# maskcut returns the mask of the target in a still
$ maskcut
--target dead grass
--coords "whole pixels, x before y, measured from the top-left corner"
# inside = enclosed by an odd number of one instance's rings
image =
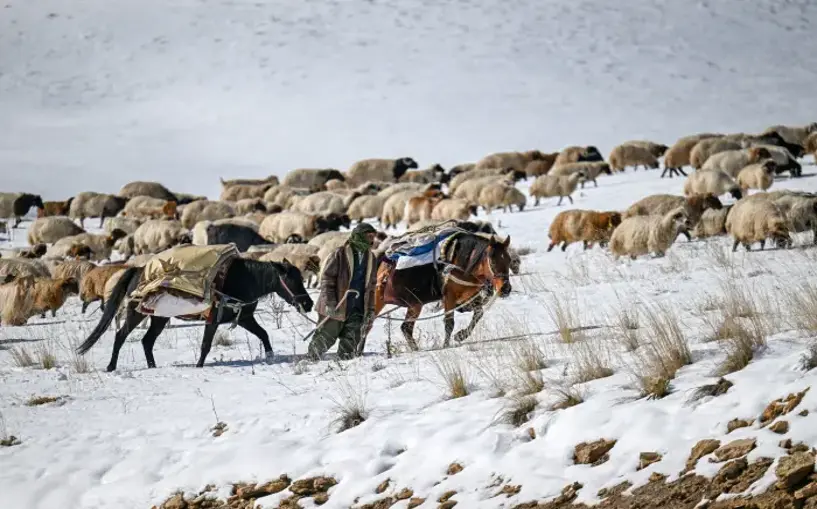
[[[500,422],[516,427],[518,427],[529,421],[531,415],[536,409],[538,405],[538,401],[536,397],[528,394],[529,395],[514,395],[506,398],[506,402],[500,414],[499,419]]]
[[[671,381],[680,368],[691,363],[692,359],[687,341],[683,333],[677,316],[669,305],[658,304],[647,308],[645,312],[645,324],[642,335],[643,345],[636,353],[634,371],[636,381],[643,395],[650,398],[662,398],[671,392]]]
[[[639,314],[636,308],[623,304],[610,321],[610,326],[613,328],[616,339],[622,346],[628,352],[636,350],[639,346],[639,339],[638,332],[640,324],[639,321]]]
[[[30,351],[24,346],[15,346],[10,349],[9,352],[14,366],[22,368],[34,366],[36,363]]]
[[[41,341],[35,349],[35,353],[37,362],[42,369],[51,369],[57,366],[57,357],[55,351],[53,342],[49,341]]]
[[[790,313],[789,318],[790,325],[798,330],[806,331],[812,333],[817,332],[817,287],[807,283],[801,285],[797,288],[787,292],[785,300],[786,306]]]
[[[35,406],[39,406],[56,402],[60,400],[60,397],[48,396],[36,396],[29,399],[25,404],[31,407]]]
[[[556,397],[555,401],[551,404],[550,409],[553,410],[560,410],[572,407],[580,404],[584,402],[585,396],[583,392],[573,385],[570,386],[554,387],[553,392]]]
[[[573,378],[574,382],[581,383],[608,377],[613,375],[614,371],[611,366],[610,352],[606,345],[599,341],[592,343],[584,342],[573,344],[571,350],[574,367]]]
[[[450,399],[460,398],[469,395],[472,387],[467,368],[463,364],[459,357],[454,354],[448,353],[442,353],[432,356],[432,362],[439,374],[446,390],[446,396]]]
[[[749,364],[756,354],[766,346],[766,340],[767,330],[759,316],[740,321],[733,319],[729,328],[729,337],[720,343],[726,353],[726,357],[717,368],[716,375],[721,376],[741,370]]]
[[[574,343],[583,339],[581,334],[578,330],[580,326],[580,322],[571,300],[558,294],[554,294],[553,298],[547,306],[547,310],[551,318],[555,324],[558,332],[558,336],[562,343],[569,344]]]
[[[535,340],[530,339],[521,341],[514,345],[512,352],[514,363],[520,370],[528,372],[531,371],[538,371],[547,368],[547,360],[544,351]]]
[[[817,342],[813,341],[808,345],[806,352],[801,356],[800,365],[801,369],[805,371],[809,371],[817,367]]]
[[[758,307],[750,289],[733,281],[726,281],[721,284],[722,294],[721,308],[725,316],[736,318],[751,318],[758,315]]]
[[[351,384],[347,378],[341,378],[337,380],[338,395],[334,397],[330,396],[333,405],[331,425],[338,433],[344,432],[361,424],[367,419],[369,414],[366,403],[366,390],[358,384]]]

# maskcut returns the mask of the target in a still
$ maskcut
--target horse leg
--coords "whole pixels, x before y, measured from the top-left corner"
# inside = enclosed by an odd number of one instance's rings
[[[457,296],[449,290],[443,295],[443,302],[445,314],[444,313],[445,336],[443,347],[447,347],[450,345],[450,341],[455,325],[454,313],[457,306]]]
[[[150,320],[150,324],[148,329],[142,339],[142,344],[148,368],[155,368],[156,366],[155,360],[153,354],[153,348],[157,338],[169,321],[169,317],[162,317],[152,316]]]
[[[271,363],[273,359],[273,351],[270,343],[268,334],[264,328],[259,324],[252,314],[241,319],[238,323],[239,326],[259,338],[263,346],[265,353],[265,360],[267,363]]]
[[[419,348],[413,336],[413,332],[416,319],[420,316],[422,309],[422,304],[416,304],[408,307],[406,313],[404,321],[401,326],[401,330],[403,333],[407,343],[413,351],[418,351]]]
[[[218,326],[218,324],[214,322],[205,325],[203,338],[202,341],[200,357],[197,363],[196,367],[200,368],[204,366],[204,362],[212,346],[212,342],[216,331]]]
[[[458,332],[454,337],[455,341],[460,343],[469,337],[478,323],[484,315],[483,307],[480,305],[475,306],[475,307],[471,321],[468,326],[464,329]]]
[[[134,308],[128,307],[125,323],[121,329],[117,330],[115,337],[111,360],[110,361],[106,369],[109,372],[116,370],[119,352],[130,332],[136,328],[144,319],[145,315],[137,312]]]

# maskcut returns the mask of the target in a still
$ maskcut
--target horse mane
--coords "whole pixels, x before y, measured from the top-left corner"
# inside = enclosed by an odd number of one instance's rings
[[[453,252],[450,255],[450,262],[464,270],[466,272],[470,272],[473,268],[482,258],[490,245],[489,241],[483,237],[468,233],[460,233],[454,240],[455,244],[453,248]]]

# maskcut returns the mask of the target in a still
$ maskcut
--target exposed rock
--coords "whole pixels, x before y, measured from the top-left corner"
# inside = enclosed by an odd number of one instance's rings
[[[718,462],[731,460],[738,458],[747,454],[756,447],[756,438],[749,438],[731,441],[727,444],[720,447],[713,452]]]
[[[636,470],[644,469],[650,465],[660,461],[662,458],[662,454],[655,452],[641,452],[639,456],[639,465]]]
[[[356,509],[388,509],[398,501],[392,497],[385,497],[387,498],[380,499],[374,502],[360,506]]]
[[[796,491],[795,491],[794,495],[796,499],[804,499],[814,497],[817,493],[817,481],[815,481],[810,483],[804,487]]]
[[[161,506],[162,509],[187,509],[188,505],[184,498],[183,494],[179,493],[170,498],[164,503]]]
[[[655,483],[659,482],[663,482],[666,478],[667,476],[664,474],[657,472],[652,472],[649,478],[649,481]]]
[[[425,502],[425,498],[412,497],[407,505],[407,509],[412,509],[417,507],[421,505]]]
[[[791,448],[792,446],[792,441],[790,438],[786,438],[788,439],[781,440],[778,445],[782,448],[787,450]]]
[[[455,490],[449,490],[444,493],[439,497],[437,501],[440,503],[443,503],[447,501],[457,493]]]
[[[583,442],[575,446],[574,453],[574,462],[578,464],[589,464],[596,465],[605,462],[608,458],[607,453],[616,445],[616,440],[610,440],[600,439],[591,443]]]
[[[408,488],[404,488],[398,492],[394,497],[398,500],[403,500],[411,498],[414,494],[412,490]]]
[[[464,468],[461,464],[455,462],[450,464],[447,470],[447,475],[452,476],[450,475],[455,475],[461,472]]]
[[[728,422],[727,427],[727,433],[730,433],[735,430],[738,429],[751,426],[754,422],[754,419],[737,419],[737,418]]]
[[[337,482],[334,478],[319,476],[316,477],[298,480],[294,482],[289,486],[289,490],[293,493],[303,497],[310,497],[315,495],[318,493],[324,493],[337,484]]]
[[[390,479],[387,479],[377,486],[375,491],[377,494],[381,494],[385,492],[389,487],[390,483]]]
[[[720,448],[720,441],[712,439],[705,439],[698,442],[691,450],[690,455],[686,463],[686,470],[689,471],[694,469],[699,459],[711,453]]]
[[[211,432],[213,437],[219,437],[224,433],[227,431],[228,427],[226,423],[222,422],[218,422],[216,425],[211,428]]]
[[[521,490],[522,485],[513,485],[507,484],[502,487],[502,489],[493,496],[496,497],[501,495],[505,495],[508,499],[513,496],[518,495]]]
[[[806,444],[802,442],[798,442],[798,443],[792,445],[790,449],[788,450],[789,454],[792,454],[800,452],[808,452],[812,449]]]
[[[583,486],[581,483],[575,482],[574,483],[567,485],[563,488],[560,496],[554,500],[563,503],[567,503],[571,502],[578,496],[578,492]]]
[[[785,397],[772,401],[764,410],[760,417],[760,423],[762,427],[766,425],[778,417],[789,413],[795,409],[800,403],[810,387],[808,387],[799,393],[792,393]]]
[[[807,409],[805,409],[798,413],[799,416],[804,417],[809,415],[809,410]]]
[[[453,500],[448,500],[448,501],[441,503],[438,507],[438,509],[450,509],[457,505],[457,501]]]
[[[761,458],[754,462],[749,464],[746,458],[740,458],[726,463],[719,471],[706,491],[706,498],[715,499],[722,493],[741,493],[747,490],[750,486],[764,475],[774,461],[770,458]]]
[[[726,393],[733,385],[733,383],[721,377],[715,384],[706,385],[698,388],[693,395],[692,400],[699,400],[707,396],[716,397]]]
[[[780,458],[775,473],[778,479],[777,484],[778,488],[789,490],[795,487],[803,481],[814,471],[815,459],[813,454],[809,452],[798,452],[791,455]]]
[[[536,432],[534,428],[533,427],[529,427],[528,429],[527,427],[527,433],[529,437],[531,440],[536,439]]]
[[[780,434],[786,434],[789,430],[789,423],[784,420],[780,420],[775,422],[770,426],[769,425],[769,430],[775,433]]]
[[[623,481],[617,485],[607,488],[603,488],[597,492],[597,496],[600,498],[604,498],[620,494],[632,487],[632,483],[629,481]]]
[[[323,492],[315,494],[312,498],[313,502],[317,505],[322,505],[328,502],[329,498],[328,494],[324,492]]]
[[[243,500],[255,499],[259,498],[280,492],[287,488],[290,484],[291,480],[288,476],[284,474],[278,480],[272,481],[259,485],[252,484],[238,485],[233,485],[233,494]]]

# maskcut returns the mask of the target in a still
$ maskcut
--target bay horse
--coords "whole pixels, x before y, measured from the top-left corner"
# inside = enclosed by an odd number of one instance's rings
[[[378,267],[375,297],[375,317],[379,314],[386,304],[408,308],[401,329],[410,348],[418,351],[418,346],[413,337],[414,324],[425,304],[442,301],[444,310],[445,336],[444,347],[449,346],[454,327],[454,312],[474,311],[470,324],[454,336],[455,341],[461,342],[469,336],[483,315],[483,305],[486,297],[495,293],[504,298],[510,294],[512,288],[509,279],[511,260],[509,251],[510,237],[502,241],[496,236],[463,231],[455,234],[452,245],[442,249],[439,262],[395,271],[395,263],[383,257]]]
[[[202,367],[211,348],[214,335],[219,325],[235,321],[237,325],[259,338],[265,351],[265,355],[268,360],[272,358],[272,349],[267,333],[254,317],[259,299],[274,292],[280,296],[289,304],[304,312],[312,311],[313,302],[303,285],[302,275],[298,269],[286,260],[282,262],[264,262],[241,258],[232,261],[224,276],[223,282],[215,290],[237,302],[238,306],[225,306],[217,313],[216,309],[210,309],[209,320],[200,314],[176,317],[186,321],[205,321],[201,352],[196,367]],[[130,296],[139,284],[144,267],[127,268],[113,290],[111,296],[105,303],[101,319],[89,336],[76,350],[80,355],[90,350],[108,328],[125,298]],[[111,359],[107,367],[108,373],[116,369],[119,352],[127,337],[147,316],[137,311],[137,303],[130,299],[126,305],[126,313],[124,325],[116,332]],[[150,316],[150,326],[141,341],[149,369],[157,367],[153,356],[153,344],[169,321],[170,317]]]

